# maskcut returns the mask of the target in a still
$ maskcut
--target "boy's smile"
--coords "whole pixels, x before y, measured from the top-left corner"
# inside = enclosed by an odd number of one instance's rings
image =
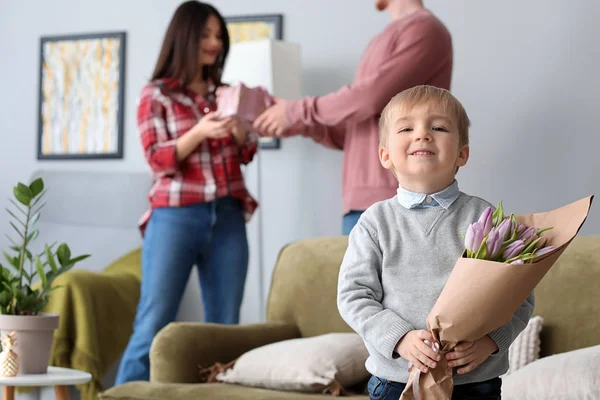
[[[468,146],[459,144],[459,136],[456,118],[449,114],[441,107],[435,104],[419,104],[409,109],[400,106],[390,127],[387,139],[387,146],[380,148],[380,161],[385,168],[392,169],[402,187],[420,193],[434,193],[442,190],[453,182],[457,168],[465,165],[467,161],[469,152]]]

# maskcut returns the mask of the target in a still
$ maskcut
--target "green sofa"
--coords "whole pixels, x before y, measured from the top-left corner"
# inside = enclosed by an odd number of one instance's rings
[[[339,267],[347,244],[347,237],[332,237],[298,241],[287,246],[280,253],[273,273],[267,308],[267,323],[244,326],[223,326],[199,323],[172,323],[160,332],[154,340],[151,351],[151,382],[132,382],[109,389],[98,395],[102,399],[269,399],[296,400],[323,399],[327,396],[288,392],[281,392],[217,383],[199,383],[198,366],[209,366],[216,362],[227,363],[249,350],[272,342],[300,337],[309,337],[326,333],[351,331],[339,315],[336,305],[336,286]],[[589,317],[600,315],[600,305],[597,294],[597,285],[600,275],[600,237],[577,237],[557,263],[545,277],[536,290],[537,302],[534,315],[540,315],[545,319],[542,340],[542,356],[559,353],[600,344],[600,319]],[[367,399],[366,395],[356,399]]]

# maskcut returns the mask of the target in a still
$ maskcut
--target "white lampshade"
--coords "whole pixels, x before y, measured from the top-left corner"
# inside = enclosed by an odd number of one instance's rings
[[[230,83],[241,82],[250,87],[261,86],[268,90],[273,96],[289,99],[296,99],[302,96],[302,75],[300,57],[300,45],[293,43],[276,40],[260,40],[251,42],[237,43],[231,46],[223,74],[223,82]]]

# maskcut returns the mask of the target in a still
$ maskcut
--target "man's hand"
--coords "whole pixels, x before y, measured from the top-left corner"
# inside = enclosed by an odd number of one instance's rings
[[[473,342],[461,342],[450,352],[446,353],[446,358],[450,367],[463,367],[457,370],[457,374],[465,374],[473,370],[482,363],[493,353],[498,350],[496,343],[487,335]]]
[[[286,131],[288,131],[291,127],[286,115],[286,109],[287,101],[282,99],[275,99],[275,104],[265,110],[254,122],[253,127],[261,136],[267,136],[282,137]]]
[[[428,367],[435,368],[437,364],[436,361],[440,360],[442,357],[423,341],[427,340],[433,343],[435,340],[431,332],[424,330],[413,330],[405,334],[396,346],[396,352],[404,359],[412,363],[412,365],[420,370],[424,373],[428,373]]]

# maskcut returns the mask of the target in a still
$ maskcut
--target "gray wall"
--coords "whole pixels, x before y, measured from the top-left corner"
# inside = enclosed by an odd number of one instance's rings
[[[503,199],[506,208],[517,213],[548,210],[599,191],[600,140],[596,131],[600,124],[600,81],[597,74],[600,57],[597,42],[600,32],[595,16],[600,15],[600,3],[592,0],[569,1],[565,0],[496,1],[486,0],[433,0],[425,2],[448,24],[454,39],[456,59],[452,89],[466,107],[473,122],[471,160],[459,175],[462,189],[495,202]],[[134,120],[137,94],[151,72],[168,19],[179,1],[163,0],[159,2],[106,0],[102,2],[63,0],[32,2],[4,0],[0,3],[0,72],[3,94],[0,98],[0,197],[3,206],[14,182],[27,180],[35,169],[54,169],[147,172],[138,140]],[[116,161],[40,162],[36,160],[39,36],[124,29],[128,33],[125,123],[125,159]],[[264,280],[268,282],[270,271],[281,245],[295,239],[314,236],[339,234],[340,228],[340,177],[341,153],[319,147],[308,140],[297,138],[284,142],[282,150],[262,153],[263,195]],[[226,15],[265,13],[284,13],[284,39],[301,44],[305,94],[323,94],[351,81],[356,64],[369,39],[387,24],[387,15],[374,12],[372,1],[346,0],[261,0],[218,0],[213,3]],[[600,221],[594,208],[582,233],[600,234]],[[0,212],[0,228],[8,232],[7,216]],[[1,235],[0,244],[4,249],[8,241]]]

